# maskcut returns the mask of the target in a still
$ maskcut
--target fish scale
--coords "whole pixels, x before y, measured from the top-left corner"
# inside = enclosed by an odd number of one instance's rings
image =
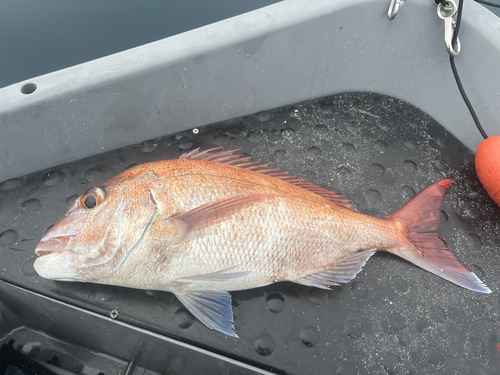
[[[442,199],[452,180],[448,179],[434,183],[397,211],[384,218],[377,218],[356,212],[344,197],[258,163],[249,162],[232,151],[211,150],[202,152],[195,150],[176,160],[153,162],[134,167],[98,186],[90,189],[77,199],[69,211],[41,240],[36,250],[39,256],[34,265],[38,273],[44,277],[69,281],[88,281],[134,288],[172,291],[191,313],[208,327],[236,337],[229,291],[254,288],[280,281],[288,281],[323,288],[352,280],[376,250],[387,251],[400,256],[435,274],[466,288],[485,293],[491,292],[477,277],[462,266],[437,235]],[[96,256],[94,238],[99,238],[98,252],[102,257]]]
[[[315,224],[320,221],[317,216],[303,214],[299,217],[295,216],[296,223],[292,223],[291,227],[302,232],[293,234],[290,229],[280,228],[276,217],[281,214],[285,218],[291,217],[297,213],[296,206],[291,204],[288,210],[277,202],[270,202],[262,207],[252,207],[251,212],[244,212],[222,224],[201,238],[191,241],[189,247],[185,250],[189,255],[182,254],[172,267],[180,269],[180,273],[189,275],[195,272],[207,273],[211,270],[224,268],[233,265],[238,265],[238,270],[250,270],[254,273],[237,284],[219,285],[223,289],[231,290],[246,289],[268,284],[275,280],[292,280],[333,266],[332,259],[339,258],[332,250],[332,242],[330,238],[331,225],[328,220],[322,220],[321,226]],[[243,224],[255,230],[249,231],[241,231]],[[292,277],[282,277],[283,270]],[[343,249],[336,248],[341,254]],[[300,235],[303,231],[307,236]]]

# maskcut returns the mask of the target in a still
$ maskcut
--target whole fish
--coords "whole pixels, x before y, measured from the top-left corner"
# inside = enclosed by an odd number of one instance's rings
[[[129,169],[99,186],[91,188],[75,201],[65,216],[42,238],[35,251],[38,256],[34,266],[40,276],[55,280],[92,282],[140,289],[169,291],[175,294],[184,306],[207,327],[235,337],[230,291],[261,287],[275,282],[288,281],[324,289],[352,280],[376,250],[390,252],[462,287],[485,293],[492,292],[476,276],[461,265],[437,234],[442,198],[453,180],[449,179],[434,183],[397,211],[384,218],[377,218],[357,212],[346,198],[283,172],[272,169],[229,151],[214,149],[202,152],[197,149],[176,159],[146,163]]]

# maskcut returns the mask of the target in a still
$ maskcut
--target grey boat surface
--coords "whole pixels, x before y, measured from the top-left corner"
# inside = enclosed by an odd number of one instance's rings
[[[99,374],[211,373],[464,374],[500,374],[500,303],[498,297],[500,278],[500,210],[482,189],[475,174],[473,152],[482,139],[459,93],[449,65],[443,20],[438,17],[434,1],[402,1],[396,16],[388,21],[388,0],[323,1],[287,0],[145,45],[0,88],[0,336],[4,344],[0,352],[0,370],[17,367],[4,358],[33,362],[24,373],[40,373],[39,365],[54,373]],[[349,197],[362,212],[381,217],[391,213],[431,183],[448,176],[456,180],[444,200],[440,234],[460,260],[489,286],[493,293],[485,295],[462,289],[388,254],[377,254],[351,283],[326,291],[288,283],[232,293],[236,327],[240,340],[211,331],[194,319],[170,293],[138,290],[83,283],[67,283],[41,279],[33,269],[34,248],[47,229],[59,219],[78,195],[133,165],[148,161],[173,158],[197,147],[239,149],[257,160]],[[500,19],[480,5],[467,0],[459,36],[461,49],[456,61],[463,84],[488,135],[500,134]]]

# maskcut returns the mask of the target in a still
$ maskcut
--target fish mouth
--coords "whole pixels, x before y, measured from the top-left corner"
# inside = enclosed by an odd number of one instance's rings
[[[52,254],[58,254],[63,252],[67,250],[69,242],[73,236],[73,235],[66,236],[56,237],[45,240],[40,241],[35,250],[36,254],[41,257],[46,256]]]
[[[52,278],[52,280],[59,281],[65,281],[69,282],[76,281],[81,281],[80,279],[76,278]]]
[[[35,253],[40,257],[46,256],[50,254],[59,253],[61,253],[57,251],[45,250],[35,250]]]

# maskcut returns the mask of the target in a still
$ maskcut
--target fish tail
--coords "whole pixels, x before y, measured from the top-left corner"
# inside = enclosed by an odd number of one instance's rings
[[[491,291],[476,275],[465,268],[448,249],[447,245],[438,235],[438,230],[443,196],[453,181],[452,179],[445,179],[429,186],[405,205],[385,218],[399,222],[405,233],[400,241],[400,246],[386,250],[401,257],[424,269],[460,286],[477,292],[490,293]]]

